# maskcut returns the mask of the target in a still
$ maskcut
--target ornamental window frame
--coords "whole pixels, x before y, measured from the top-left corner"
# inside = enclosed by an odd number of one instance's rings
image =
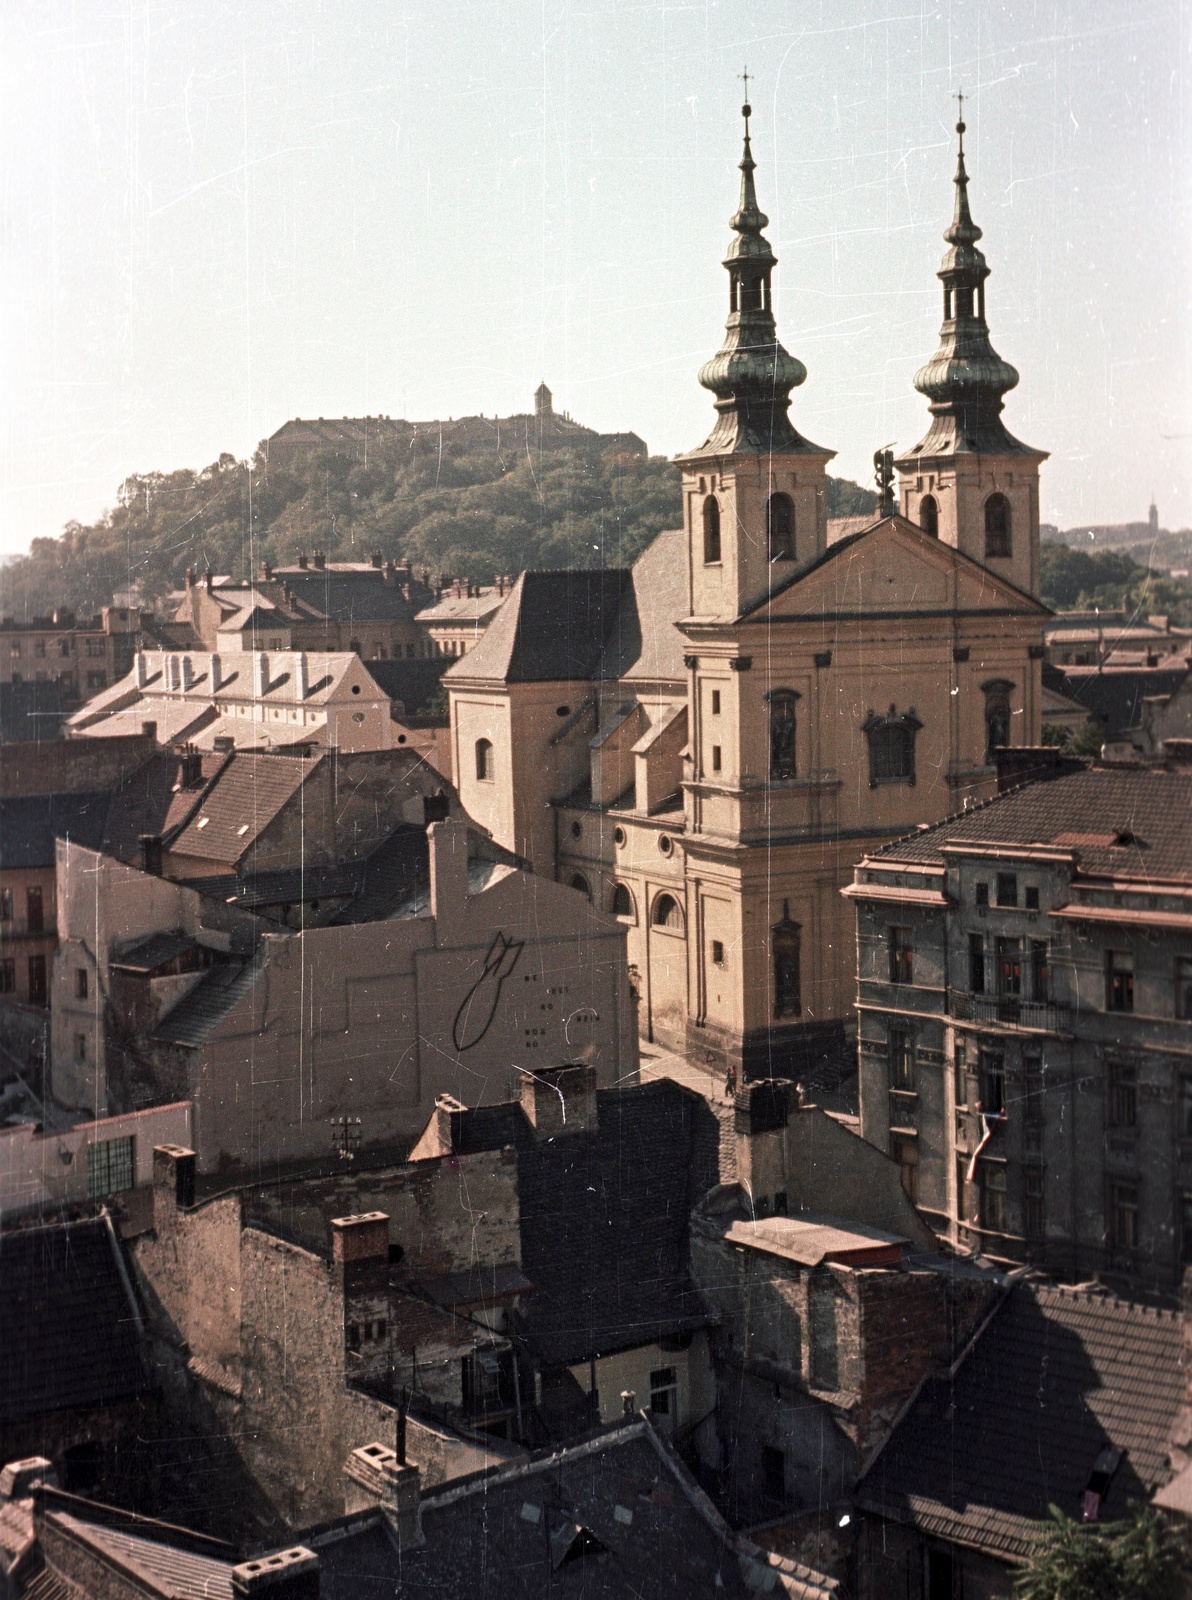
[[[867,739],[870,769],[869,787],[873,789],[885,784],[905,783],[912,787],[916,785],[915,762],[915,737],[924,725],[912,706],[900,714],[892,703],[884,716],[870,710],[861,728]],[[902,760],[897,771],[891,770],[895,764],[889,757],[896,746],[901,746]],[[883,744],[887,747],[883,755]]]
[[[801,697],[800,692],[789,686],[778,686],[765,694],[768,709],[769,779],[773,782],[787,782],[798,777],[797,741],[797,704]],[[787,720],[783,720],[783,712],[787,713]]]

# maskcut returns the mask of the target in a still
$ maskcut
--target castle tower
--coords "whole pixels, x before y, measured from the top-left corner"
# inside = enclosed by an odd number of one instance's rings
[[[553,412],[553,400],[552,393],[543,380],[534,393],[534,401],[535,415],[540,418],[549,417]]]
[[[1048,454],[1023,444],[1009,433],[1001,418],[1004,395],[1018,384],[1019,373],[992,348],[986,319],[985,286],[991,270],[977,244],[983,233],[971,216],[963,141],[966,126],[961,119],[956,128],[959,139],[954,217],[944,236],[948,245],[938,275],[943,285],[943,320],[938,351],[915,376],[914,387],[928,398],[932,421],[926,436],[897,463],[902,515],[1032,595],[1037,595],[1039,584],[1039,466]]]
[[[740,203],[730,225],[735,235],[723,264],[729,274],[729,314],[720,351],[700,369],[699,382],[715,395],[716,426],[701,447],[676,459],[683,472],[684,518],[688,536],[694,617],[734,619],[797,568],[824,551],[826,540],[825,467],[835,453],[804,440],[789,420],[790,391],[805,382],[806,368],[779,343],[772,306],[772,273],[777,261],[763,232],[769,222],[757,203],[749,131],[750,105],[741,106],[745,124]]]

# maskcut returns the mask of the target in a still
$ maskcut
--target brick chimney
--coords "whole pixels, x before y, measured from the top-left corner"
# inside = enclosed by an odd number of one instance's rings
[[[377,570],[383,569],[383,555],[380,549],[374,548],[370,553],[370,562],[372,567]]]
[[[50,1460],[40,1455],[6,1463],[0,1474],[0,1504],[31,1498],[35,1489],[43,1485],[57,1487],[57,1475]]]
[[[384,1382],[390,1378],[389,1216],[384,1212],[379,1211],[331,1220],[332,1279],[338,1284],[343,1303],[344,1350],[345,1374],[350,1378]]]
[[[159,1232],[175,1218],[179,1210],[186,1210],[194,1206],[196,1158],[195,1152],[186,1147],[175,1145],[161,1145],[153,1148],[153,1204],[154,1226]]]
[[[187,590],[194,589],[196,582],[196,569],[192,566],[186,569],[185,576],[185,586]]]
[[[304,553],[300,553],[297,559],[298,565],[301,570],[306,570],[308,567],[308,556]]]
[[[319,1600],[321,1589],[318,1554],[303,1546],[295,1546],[244,1562],[231,1569],[231,1593],[237,1597],[259,1597],[263,1600]]]
[[[213,585],[214,575],[212,567],[208,567],[205,572],[204,577],[205,586],[208,594],[213,593]]]
[[[420,1484],[418,1467],[399,1461],[396,1450],[379,1443],[373,1443],[352,1451],[344,1465],[344,1510],[347,1515],[377,1507],[384,1511],[401,1547],[406,1548],[425,1543],[419,1525]]]
[[[598,1124],[595,1068],[584,1062],[530,1072],[523,1071],[520,1099],[522,1109],[539,1139],[577,1132],[594,1131]]]
[[[261,580],[267,582],[272,580],[273,576],[273,570],[271,564],[267,561],[263,560],[259,566],[259,575]]]
[[[325,552],[320,549],[314,549],[312,553],[311,559],[316,570],[325,570],[326,564],[326,557]]]
[[[788,1192],[786,1134],[788,1118],[797,1105],[795,1085],[787,1079],[765,1079],[748,1083],[736,1093],[734,1104],[734,1121],[737,1151],[738,1180],[748,1194],[756,1214],[763,1215],[784,1209]]]
[[[184,749],[181,757],[179,782],[183,789],[191,789],[201,786],[203,780],[201,752],[192,745],[187,745]]]
[[[428,830],[430,862],[430,909],[436,924],[436,943],[440,946],[454,944],[466,928],[467,914],[468,833],[466,824],[452,820],[433,823]]]

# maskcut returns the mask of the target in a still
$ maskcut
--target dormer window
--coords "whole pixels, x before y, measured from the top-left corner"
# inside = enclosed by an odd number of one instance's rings
[[[768,557],[770,562],[795,559],[795,523],[793,503],[788,495],[776,492],[769,499],[767,506],[767,541]]]
[[[704,564],[716,564],[721,562],[721,525],[719,504],[715,496],[709,495],[705,500],[703,506],[703,524]]]
[[[923,725],[912,708],[900,715],[892,704],[885,716],[870,713],[862,727],[868,741],[870,765],[870,788],[886,783],[905,782],[913,786],[915,782],[915,736]]]

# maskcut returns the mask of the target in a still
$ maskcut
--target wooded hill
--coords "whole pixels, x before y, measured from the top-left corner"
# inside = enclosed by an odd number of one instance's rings
[[[291,565],[299,554],[319,547],[330,561],[367,560],[374,549],[387,558],[408,558],[416,570],[465,576],[480,582],[524,569],[614,566],[630,563],[657,533],[680,523],[680,472],[668,460],[607,447],[595,433],[541,450],[503,450],[468,437],[440,442],[425,434],[372,448],[366,463],[324,449],[269,467],[262,447],[249,464],[227,453],[200,471],[137,474],[121,485],[116,506],[90,525],[70,522],[60,537],[34,539],[30,552],[0,567],[0,612],[20,619],[66,607],[84,615],[110,602],[113,592],[138,583],[145,606],[158,606],[168,592],[181,586],[187,567],[247,578],[262,560]],[[877,504],[873,493],[845,480],[829,479],[828,516],[861,514]]]

